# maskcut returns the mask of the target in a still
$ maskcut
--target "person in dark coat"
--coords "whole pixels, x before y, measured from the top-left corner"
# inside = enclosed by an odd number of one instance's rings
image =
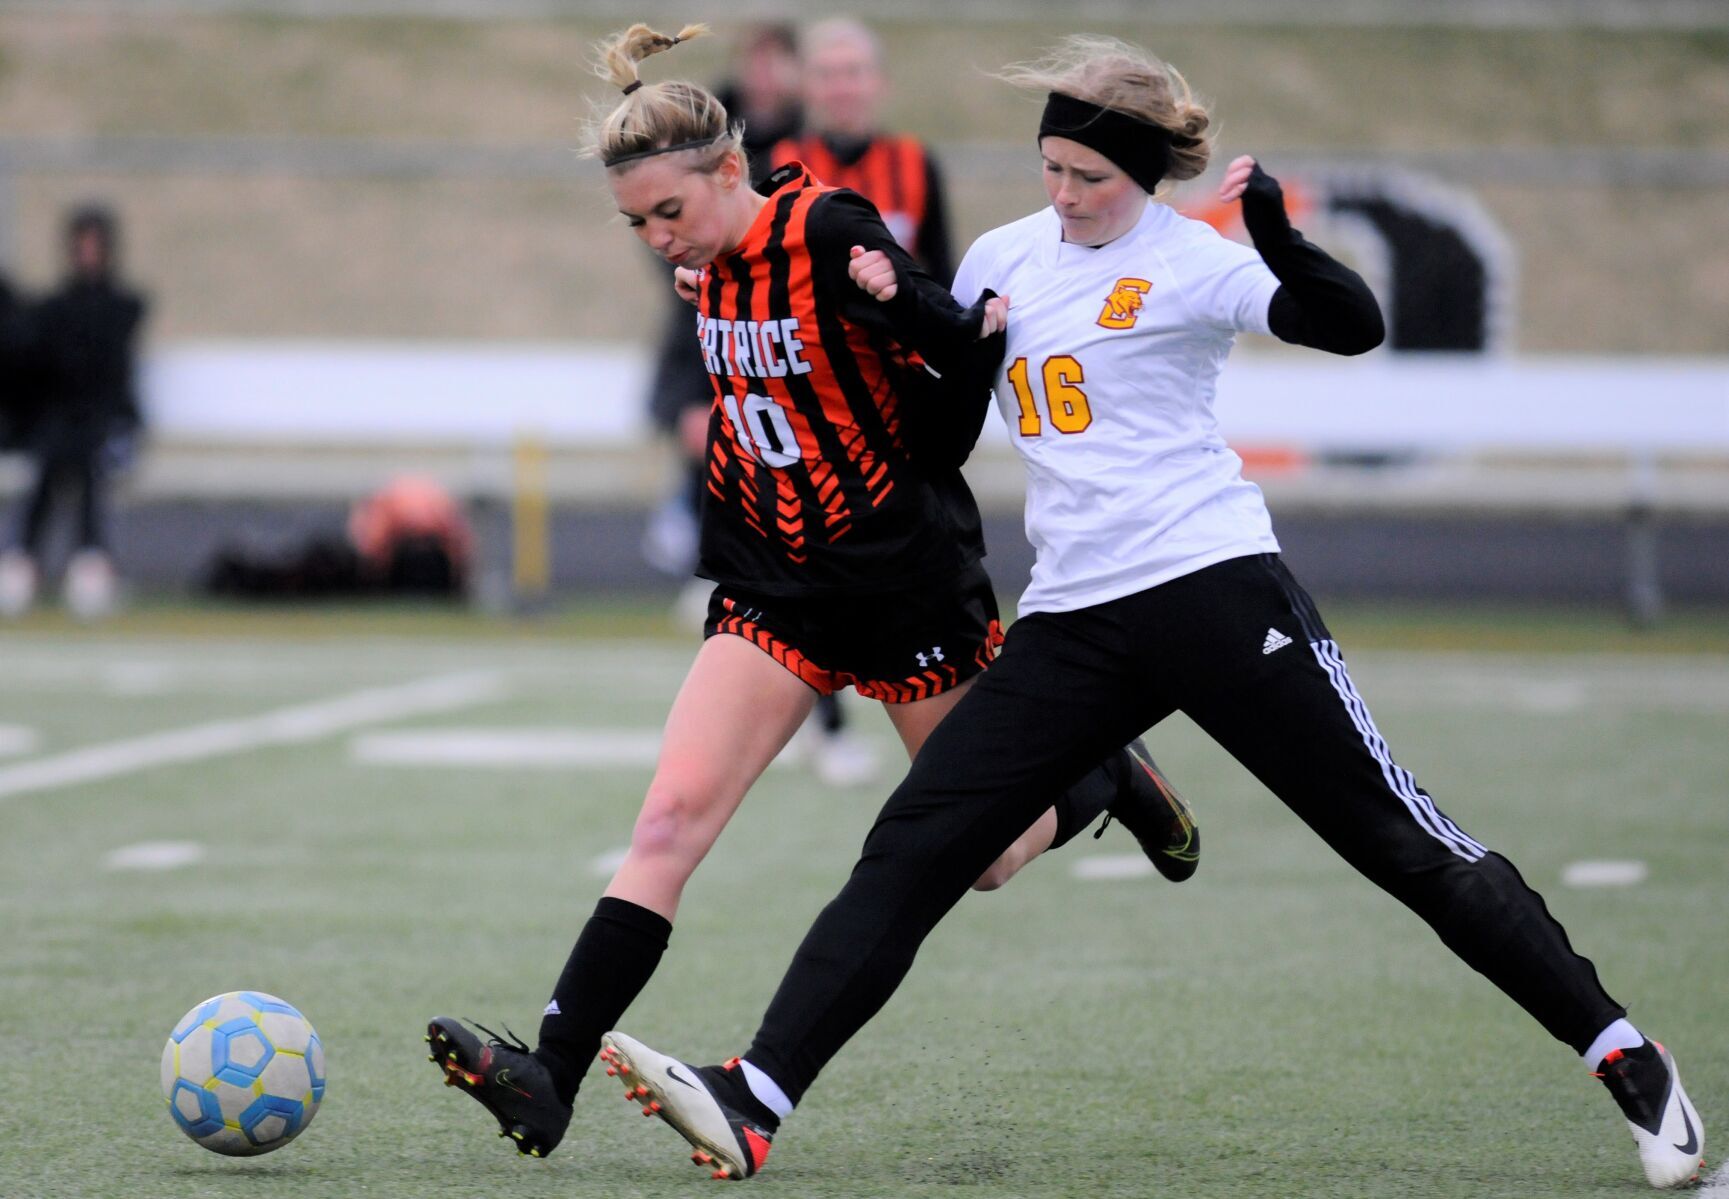
[[[101,615],[113,601],[114,577],[107,542],[106,495],[110,470],[139,432],[142,422],[135,387],[135,353],[147,306],[144,297],[118,279],[118,225],[106,208],[87,206],[72,211],[67,222],[68,273],[62,284],[36,305],[31,322],[41,405],[27,447],[37,466],[35,483],[26,496],[15,545],[0,568],[0,613],[16,614],[32,601],[50,514],[57,503],[75,504],[75,552],[68,566],[66,585],[69,603],[81,616]]]
[[[30,313],[24,297],[16,291],[4,275],[0,275],[0,452],[23,449],[35,417],[38,397],[33,378],[31,354],[32,345]]]

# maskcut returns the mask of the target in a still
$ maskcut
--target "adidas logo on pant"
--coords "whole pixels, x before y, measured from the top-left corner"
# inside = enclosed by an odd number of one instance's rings
[[[1284,634],[1275,628],[1269,628],[1263,644],[1262,655],[1268,655],[1293,643],[1293,638]]]

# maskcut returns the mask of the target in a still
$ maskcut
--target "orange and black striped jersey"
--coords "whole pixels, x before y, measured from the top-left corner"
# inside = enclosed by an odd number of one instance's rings
[[[769,150],[772,167],[778,168],[791,162],[800,162],[825,185],[853,190],[872,203],[897,241],[939,282],[950,283],[953,275],[953,259],[948,233],[943,189],[935,162],[927,147],[914,137],[884,134],[866,139],[847,139],[810,132],[781,141]]]
[[[977,506],[957,467],[971,439],[956,454],[924,412],[942,407],[982,421],[989,385],[960,401],[952,383],[938,387],[913,346],[934,358],[976,341],[977,312],[962,312],[945,289],[912,263],[869,204],[853,192],[820,186],[800,164],[783,166],[759,187],[768,199],[738,247],[707,266],[700,283],[695,332],[716,394],[710,419],[698,574],[766,596],[885,591],[956,573],[984,554]],[[879,304],[851,283],[846,265],[853,245],[889,252],[908,287],[895,305]],[[894,328],[916,330],[916,338],[896,339]]]

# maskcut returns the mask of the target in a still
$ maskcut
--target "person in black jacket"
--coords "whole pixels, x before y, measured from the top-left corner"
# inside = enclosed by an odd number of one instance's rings
[[[41,407],[27,446],[37,465],[36,480],[25,500],[16,544],[0,566],[0,613],[17,614],[33,600],[49,517],[56,502],[76,503],[75,552],[67,570],[67,596],[77,614],[101,615],[113,601],[114,577],[107,546],[106,492],[111,463],[142,426],[134,381],[136,342],[146,314],[146,300],[117,277],[118,227],[111,211],[88,205],[72,211],[67,222],[68,273],[64,282],[36,306],[33,316],[33,354],[39,373]]]
[[[0,452],[23,448],[24,440],[34,415],[35,389],[30,385],[28,352],[30,348],[29,313],[23,297],[18,294],[4,275],[0,275]]]

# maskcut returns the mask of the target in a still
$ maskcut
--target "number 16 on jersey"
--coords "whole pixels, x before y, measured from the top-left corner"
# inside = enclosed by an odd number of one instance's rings
[[[1045,410],[1053,427],[1064,435],[1078,433],[1088,428],[1093,419],[1087,395],[1078,385],[1086,381],[1081,364],[1072,355],[1054,355],[1045,359],[1041,369]],[[1028,361],[1025,357],[1019,357],[1008,367],[1007,376],[1014,390],[1019,406],[1019,433],[1025,437],[1036,437],[1042,434],[1040,407],[1031,382]]]

